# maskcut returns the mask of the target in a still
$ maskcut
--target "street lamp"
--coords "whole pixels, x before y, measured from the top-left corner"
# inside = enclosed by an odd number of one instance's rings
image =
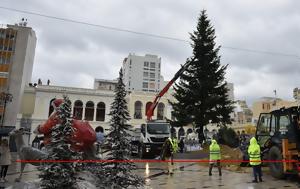
[[[1,92],[0,95],[0,102],[2,106],[3,104],[3,108],[1,120],[1,127],[3,127],[5,114],[6,106],[7,102],[11,102],[13,98],[12,94],[3,92]]]

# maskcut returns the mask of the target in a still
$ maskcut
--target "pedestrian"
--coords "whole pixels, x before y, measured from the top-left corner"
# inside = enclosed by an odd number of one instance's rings
[[[96,127],[95,131],[96,133],[97,153],[100,153],[98,152],[102,153],[101,151],[103,150],[101,149],[103,144],[104,144],[105,137],[104,134],[104,130],[102,126],[97,126],[99,127]]]
[[[241,146],[240,143],[241,145],[240,141],[241,143],[240,139],[241,139],[240,135],[241,135],[240,131],[237,131],[236,136],[239,146]]]
[[[104,135],[104,131],[103,127],[99,126],[95,129],[96,135],[96,141],[101,144],[104,143],[105,138]]]
[[[260,183],[261,182],[263,181],[262,178],[261,161],[261,153],[260,146],[259,146],[255,137],[252,137],[250,141],[250,144],[248,148],[248,152],[249,156],[250,164],[253,168],[253,172],[254,180],[251,182],[257,183],[259,178]],[[257,178],[258,176],[258,180]]]
[[[246,135],[244,130],[242,130],[242,132],[240,136],[240,140],[241,146],[246,145]]]
[[[183,136],[180,140],[180,141],[178,145],[180,149],[180,153],[183,153],[184,151],[184,141]]]
[[[168,174],[173,175],[174,167],[174,161],[173,163],[174,154],[177,152],[178,148],[178,143],[176,138],[173,138],[173,139],[169,137],[164,143],[162,148],[161,155],[161,160],[165,160],[168,161]]]
[[[221,152],[220,147],[217,142],[217,141],[213,139],[211,142],[211,144],[209,148],[210,158],[209,172],[209,176],[213,175],[212,174],[212,169],[216,164],[217,168],[218,166],[219,176],[222,176],[220,160],[221,160]]]
[[[11,163],[11,156],[9,148],[8,141],[7,139],[3,139],[1,142],[0,151],[1,156],[0,157],[0,163],[1,167],[0,176],[1,177],[0,180],[1,182],[5,182],[7,181],[5,177],[6,177],[7,172],[8,168]]]
[[[198,138],[200,146],[203,147],[202,145],[205,140],[204,134],[199,130],[201,129],[198,129]]]

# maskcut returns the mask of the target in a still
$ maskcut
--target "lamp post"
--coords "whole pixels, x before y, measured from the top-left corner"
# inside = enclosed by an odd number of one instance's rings
[[[0,95],[0,102],[3,106],[3,109],[1,121],[1,127],[5,126],[3,125],[4,123],[4,119],[5,115],[6,107],[7,102],[11,102],[13,98],[12,94],[3,92],[1,92]]]

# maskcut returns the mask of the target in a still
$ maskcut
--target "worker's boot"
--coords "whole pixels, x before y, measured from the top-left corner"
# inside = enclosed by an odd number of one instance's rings
[[[209,171],[209,176],[212,176],[212,170],[213,166],[211,165],[210,164]]]
[[[258,183],[257,179],[255,178],[255,179],[251,181],[254,183]]]
[[[219,172],[219,176],[222,176],[221,167],[218,167]]]
[[[262,178],[260,176],[259,181],[259,182],[263,182]]]

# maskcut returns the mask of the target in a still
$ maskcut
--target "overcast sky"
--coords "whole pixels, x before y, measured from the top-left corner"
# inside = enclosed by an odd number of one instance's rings
[[[226,81],[234,83],[234,93],[236,99],[246,100],[250,102],[263,96],[274,96],[273,90],[277,89],[277,96],[288,100],[292,100],[292,90],[296,87],[300,87],[300,0],[294,0],[186,0],[182,1],[170,0],[70,0],[0,0],[0,6],[12,8],[102,25],[182,39],[189,40],[189,33],[195,29],[200,11],[206,8],[208,16],[216,30],[216,43],[222,46],[220,54],[222,64],[229,64],[226,76]],[[97,27],[72,23],[0,9],[0,24],[12,24],[17,22],[23,17],[27,18],[30,26],[35,30],[38,38],[32,79],[36,82],[39,77],[44,83],[49,78],[54,85],[92,88],[94,78],[113,79],[117,77],[124,58],[130,53],[135,53],[139,55],[150,54],[156,54],[162,58],[162,74],[166,80],[170,79],[179,68],[192,53],[192,49],[188,43],[177,41],[149,37],[128,33],[109,30]],[[277,54],[258,53],[235,50],[225,47],[230,47],[297,55],[295,56],[285,56]]]

